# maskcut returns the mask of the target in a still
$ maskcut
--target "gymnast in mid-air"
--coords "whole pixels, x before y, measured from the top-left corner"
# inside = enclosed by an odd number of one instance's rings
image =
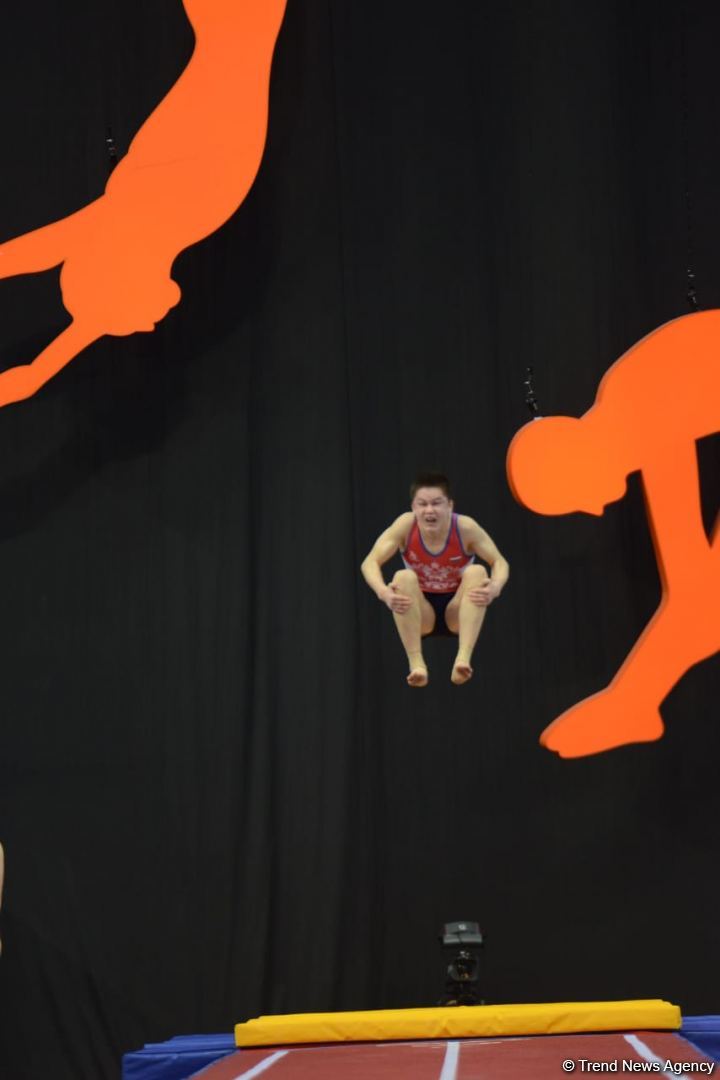
[[[458,651],[451,671],[451,681],[457,685],[467,682],[473,675],[471,660],[488,605],[499,596],[508,579],[509,565],[485,530],[472,518],[455,513],[448,478],[439,472],[424,472],[417,476],[410,488],[411,511],[401,514],[380,536],[363,562],[361,569],[364,579],[377,596],[391,611],[409,663],[408,684],[413,687],[426,687],[429,677],[422,649],[422,637],[431,636],[458,636]],[[390,584],[386,584],[381,569],[400,550],[405,568],[397,571]],[[483,565],[475,562],[476,556],[490,566],[490,576]]]

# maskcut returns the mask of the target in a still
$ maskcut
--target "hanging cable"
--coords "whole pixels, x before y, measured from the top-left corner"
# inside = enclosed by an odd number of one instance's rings
[[[525,402],[533,418],[539,418],[539,410],[533,384],[533,367],[529,365],[526,369],[524,384],[525,388]]]
[[[696,311],[699,307],[695,282],[694,264],[695,260],[693,219],[694,211],[690,179],[689,94],[689,78],[687,54],[687,33],[688,27],[687,0],[682,0],[680,8],[681,26],[680,30],[681,84],[681,117],[682,129],[684,189],[687,245],[686,252],[686,270],[687,282],[686,299],[691,311]]]
[[[533,2],[530,7],[527,23],[529,35],[528,43],[530,62],[527,67],[528,83],[526,101],[533,101],[533,92],[536,73],[535,59],[536,53],[536,43],[539,39],[540,29],[537,3]],[[525,376],[523,384],[525,389],[525,403],[533,419],[540,419],[540,413],[535,393],[533,380],[534,370],[532,365],[528,365],[525,370]],[[534,130],[532,109],[528,110],[529,125],[528,140],[531,152],[531,169],[533,160],[534,146]],[[530,247],[534,245],[534,202],[530,203]]]
[[[108,172],[111,174],[118,163],[118,157],[117,150],[112,131],[112,129],[108,126],[105,142],[108,158]]]

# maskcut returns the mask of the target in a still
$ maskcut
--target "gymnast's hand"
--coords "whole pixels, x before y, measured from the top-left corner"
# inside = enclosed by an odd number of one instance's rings
[[[468,591],[468,596],[470,600],[475,606],[482,607],[487,607],[495,599],[500,595],[501,589],[499,585],[488,578],[482,585],[474,587]]]
[[[387,585],[381,597],[381,598],[388,608],[395,613],[402,614],[406,613],[410,608],[412,601],[410,597],[398,591],[396,585]]]

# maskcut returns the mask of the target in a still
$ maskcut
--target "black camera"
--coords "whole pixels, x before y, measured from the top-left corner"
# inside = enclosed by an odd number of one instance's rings
[[[445,923],[440,940],[444,949],[452,950],[454,954],[446,970],[445,996],[439,1004],[448,1006],[461,1005],[475,1005],[483,1003],[479,996],[479,951],[483,944],[483,937],[478,923],[465,921]]]

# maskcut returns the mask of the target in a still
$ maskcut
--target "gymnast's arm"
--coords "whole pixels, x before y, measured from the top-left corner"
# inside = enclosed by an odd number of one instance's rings
[[[487,532],[473,519],[465,516],[460,516],[458,521],[465,550],[476,555],[485,563],[489,565],[491,569],[489,582],[479,588],[486,593],[489,601],[498,597],[508,580],[509,576],[509,564],[503,556]]]
[[[393,594],[392,587],[385,583],[381,567],[390,560],[404,544],[413,518],[413,513],[408,512],[399,516],[379,537],[361,565],[361,572],[366,582],[380,600],[387,604]]]

